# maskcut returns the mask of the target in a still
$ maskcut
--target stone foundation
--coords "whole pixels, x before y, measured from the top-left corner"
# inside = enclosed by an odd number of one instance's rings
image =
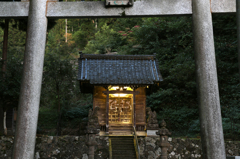
[[[47,136],[37,137],[36,140],[35,155],[35,159],[45,159],[43,158],[52,159],[88,159],[89,149],[86,142],[87,138],[86,136],[63,136],[59,137]],[[194,139],[169,138],[168,140],[171,146],[168,150],[168,158],[173,159],[201,159],[201,144],[200,140]],[[159,146],[159,137],[138,137],[139,142],[141,159],[158,159],[161,154],[161,149]],[[95,146],[94,157],[96,159],[109,159],[109,141],[108,137],[96,136],[97,145]],[[13,144],[13,137],[8,137],[0,136],[0,159],[11,159],[11,156]],[[240,142],[236,141],[228,141],[225,143],[226,149],[226,154],[229,156],[239,156],[240,152]]]
[[[53,136],[46,136],[42,137],[37,137],[36,140],[35,155],[35,159],[88,159],[89,148],[88,147],[86,142],[87,138],[86,136],[63,136],[59,137]],[[94,158],[97,159],[105,159],[109,158],[109,142],[108,137],[101,137],[97,136],[96,139],[98,145],[95,146]],[[0,139],[0,159],[11,159],[11,156],[13,144],[13,137],[7,137],[1,136]]]
[[[173,138],[169,137],[168,140],[170,144],[170,148],[168,150],[168,158],[171,159],[202,159],[201,150],[201,141],[197,139],[189,139]],[[160,138],[158,137],[139,137],[138,142],[139,142],[141,159],[156,159],[160,158],[161,153],[161,149],[159,146],[159,142]],[[240,142],[238,141],[227,141],[226,143],[225,141],[226,152],[227,156],[239,156],[240,152]]]

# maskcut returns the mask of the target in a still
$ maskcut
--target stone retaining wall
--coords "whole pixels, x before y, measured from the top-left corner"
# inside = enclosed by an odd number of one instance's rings
[[[169,137],[168,140],[171,146],[168,150],[168,158],[171,159],[202,159],[201,152],[202,154],[201,147],[201,141],[198,139],[189,139],[173,138]],[[140,147],[140,151],[141,159],[157,159],[160,157],[161,153],[161,149],[159,146],[159,137],[140,137],[138,140]],[[227,156],[239,156],[240,152],[240,142],[238,141],[228,141],[226,142],[225,143]]]
[[[86,143],[87,136],[63,136],[59,137],[53,136],[46,136],[42,137],[37,137],[36,139],[35,154],[35,159],[88,159],[88,147]],[[101,137],[97,136],[96,139],[98,145],[95,146],[95,159],[105,159],[109,158],[109,142],[108,137]],[[0,159],[11,159],[11,156],[13,144],[13,137],[7,137],[1,136],[0,139]]]
[[[41,137],[37,137],[36,140],[35,155],[35,159],[88,159],[88,147],[86,143],[87,136],[64,136],[60,137],[46,136]],[[170,159],[201,159],[201,144],[200,140],[193,139],[168,138],[169,142],[171,145],[168,151]],[[159,146],[159,137],[138,137],[140,148],[141,159],[158,159],[161,154],[161,149]],[[95,159],[109,159],[109,142],[108,137],[101,137],[97,136],[96,140],[98,144],[95,147]],[[11,156],[13,144],[13,137],[8,137],[0,136],[0,159],[11,159]],[[229,156],[239,156],[240,152],[240,142],[236,141],[227,141],[225,145],[226,145],[226,154]]]

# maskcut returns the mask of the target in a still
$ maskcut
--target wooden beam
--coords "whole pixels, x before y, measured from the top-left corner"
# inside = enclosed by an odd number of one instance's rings
[[[142,0],[134,3],[133,7],[126,7],[125,9],[121,7],[114,7],[106,8],[103,1],[94,1],[62,2],[53,2],[47,1],[47,12],[46,16],[49,18],[57,18],[55,19],[63,18],[67,18],[98,17],[139,17],[162,16],[169,16],[192,15],[192,0]],[[29,2],[0,2],[0,18],[23,18],[28,16]],[[236,13],[236,0],[211,0],[211,9],[212,13]]]
[[[141,92],[137,91],[103,91],[103,93],[107,95],[110,94],[138,94]]]

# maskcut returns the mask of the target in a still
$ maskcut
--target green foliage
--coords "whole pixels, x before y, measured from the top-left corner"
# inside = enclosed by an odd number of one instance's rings
[[[57,24],[54,27],[48,30],[44,68],[40,110],[39,119],[39,128],[44,129],[55,129],[58,122],[62,121],[62,127],[68,126],[72,128],[80,123],[82,119],[87,117],[88,109],[91,108],[92,100],[91,95],[87,95],[79,93],[79,86],[76,79],[77,71],[77,63],[78,51],[81,50],[85,53],[89,53],[102,54],[112,52],[118,52],[118,54],[151,54],[155,53],[160,65],[159,68],[164,79],[159,88],[153,88],[153,93],[147,97],[147,105],[157,112],[159,121],[164,118],[167,123],[167,127],[173,132],[173,136],[184,136],[195,137],[200,135],[200,127],[196,87],[194,54],[193,45],[192,22],[191,17],[161,17],[159,18],[120,18],[90,19],[67,19],[67,29],[68,42],[66,43],[65,27],[66,23],[65,19],[60,19],[53,22]],[[222,112],[224,134],[227,139],[233,136],[240,136],[240,88],[237,62],[237,37],[235,21],[236,17],[232,15],[213,15],[213,22],[218,78]],[[26,33],[23,29],[25,25],[22,21],[11,21],[9,32],[9,60],[8,71],[5,80],[0,77],[0,99],[12,100],[14,106],[17,105],[20,87],[21,74]],[[3,29],[0,28],[0,42],[2,45],[3,37]],[[2,51],[0,47],[0,55]]]
[[[67,111],[63,114],[63,117],[67,120],[72,120],[78,118],[83,118],[88,116],[89,109],[92,109],[92,104],[89,104],[89,105],[74,107],[71,109]]]
[[[47,129],[54,129],[56,126],[57,121],[58,117],[57,111],[53,109],[45,107],[40,107],[38,121],[38,129],[42,130]]]
[[[191,21],[191,17],[168,17],[164,18],[148,18],[144,19],[142,24],[137,28],[133,32],[131,44],[130,42],[128,46],[123,46],[121,52],[125,54],[151,54],[156,53],[160,64],[160,69],[164,80],[160,85],[161,88],[147,98],[147,106],[150,106],[152,109],[157,111],[159,120],[165,118],[169,126],[170,130],[174,132],[173,135],[186,135],[190,136],[199,135],[199,130],[198,109],[196,88],[195,75],[195,66],[193,52],[193,40]],[[240,126],[238,124],[240,120],[239,115],[240,101],[240,90],[239,77],[237,65],[236,36],[236,31],[235,16],[214,16],[214,29],[216,53],[220,95],[225,137],[232,135],[239,135]]]
[[[96,30],[94,26],[96,22],[92,19],[82,19],[78,21],[78,26],[79,24],[78,30],[74,32],[73,37],[74,42],[75,40],[76,46],[77,47],[82,50],[87,44],[90,39],[92,39]]]
[[[238,138],[240,135],[240,95],[240,87],[238,70],[237,49],[237,30],[235,21],[236,17],[234,16],[225,16],[218,17],[220,16],[213,16],[214,23],[215,45],[217,59],[216,57],[217,64],[218,76],[219,85],[220,99],[222,111],[224,133],[226,138],[234,138],[232,137]]]
[[[21,77],[23,66],[22,62],[20,60],[13,57],[9,59],[8,58],[7,72],[4,72],[0,71],[0,99],[2,106],[6,109],[10,107],[17,107],[18,105],[20,89]],[[1,62],[0,67],[2,67],[2,62],[4,61],[0,61]]]
[[[121,35],[119,34],[115,31],[105,24],[101,29],[101,30],[96,33],[95,35],[95,39],[94,39],[90,41],[89,42],[85,48],[84,53],[88,53],[89,54],[93,53],[98,54],[102,54],[106,53],[111,52],[117,49],[117,47],[123,43],[125,42],[121,40]]]

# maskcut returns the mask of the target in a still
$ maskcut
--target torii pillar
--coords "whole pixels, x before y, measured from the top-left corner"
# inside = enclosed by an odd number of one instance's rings
[[[211,13],[212,9],[216,13],[222,13],[235,12],[232,8],[234,0],[147,0],[137,1],[132,8],[125,8],[124,12],[121,8],[105,8],[102,2],[73,2],[69,3],[65,2],[47,2],[47,0],[30,0],[29,13],[27,11],[28,2],[21,3],[11,2],[0,2],[0,17],[28,17],[28,34],[27,38],[22,82],[21,87],[16,133],[14,144],[13,159],[33,159],[34,155],[35,142],[41,89],[43,67],[47,26],[47,17],[51,18],[92,17],[121,17],[122,15],[131,17],[142,16],[187,15],[192,14],[193,24],[196,68],[198,88],[198,95],[200,115],[203,153],[203,159],[222,159],[226,158],[225,153],[219,97],[214,44],[212,21]],[[49,11],[46,11],[47,7]]]
[[[46,10],[47,0],[30,0],[27,33],[26,48],[24,57],[24,61],[23,78],[22,77],[20,96],[18,110],[18,114],[16,130],[15,135],[14,145],[12,159],[34,159],[34,154],[36,135],[39,108],[41,89],[44,58],[46,38],[47,24]]]
[[[211,1],[207,0],[192,0],[192,4],[193,16],[192,14],[193,21],[194,43],[195,57],[197,80],[198,102],[200,115],[201,131],[201,135],[203,155],[203,159],[225,159],[226,157],[225,150],[223,133],[221,112],[219,94],[217,74],[214,43],[213,29],[212,20],[211,5]]]

